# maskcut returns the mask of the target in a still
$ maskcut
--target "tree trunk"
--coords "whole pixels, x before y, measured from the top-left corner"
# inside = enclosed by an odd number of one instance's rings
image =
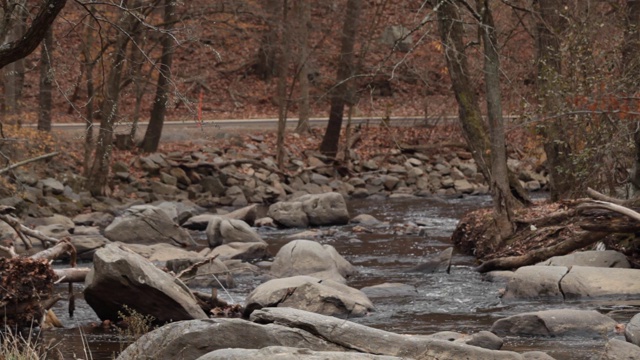
[[[341,39],[341,48],[338,62],[337,81],[332,93],[330,111],[328,124],[319,150],[326,156],[335,157],[337,154],[345,104],[353,101],[351,98],[351,78],[355,74],[354,63],[354,51],[361,5],[361,0],[348,0],[346,12]]]
[[[31,54],[38,46],[51,26],[56,17],[66,4],[66,0],[49,0],[42,4],[39,11],[26,32],[22,37],[8,43],[4,44],[0,47],[0,69]]]
[[[9,123],[14,124],[21,125],[20,110],[22,89],[23,89],[25,73],[24,59],[21,58],[16,61],[9,64],[4,68],[3,80],[4,86],[4,98],[3,109],[6,117]],[[8,34],[9,38],[14,41],[23,37],[26,31],[26,24],[28,13],[20,9],[18,16],[14,21],[11,29]]]
[[[52,29],[49,29],[42,43],[41,49],[40,70],[39,108],[38,124],[37,126],[38,130],[49,132],[51,131],[52,119],[52,79],[53,75],[52,71],[53,39],[53,33]]]
[[[538,0],[540,18],[537,25],[538,36],[537,43],[538,90],[543,116],[556,115],[561,111],[560,96],[560,79],[562,71],[560,47],[562,42],[558,36],[565,24],[562,13],[564,5],[563,1],[553,0]],[[550,191],[552,202],[569,197],[573,188],[575,181],[571,159],[572,150],[567,138],[567,130],[563,125],[564,119],[557,118],[545,122],[540,130],[544,140],[544,148],[547,158],[547,164],[550,180]]]
[[[165,32],[162,37],[162,56],[158,65],[159,69],[159,74],[155,98],[148,127],[145,134],[142,146],[143,152],[153,152],[157,151],[163,127],[171,85],[171,70],[173,54],[174,50],[173,45],[173,41],[170,33],[173,27],[175,17],[173,0],[165,0],[164,16]]]
[[[278,43],[278,24],[280,12],[282,8],[282,0],[267,0],[264,5],[265,16],[268,28],[265,32],[261,42],[257,57],[257,61],[255,65],[255,72],[263,80],[270,80],[276,73],[277,67],[276,62]]]
[[[445,51],[445,55],[453,90],[458,106],[460,123],[471,152],[479,170],[487,181],[491,182],[490,162],[486,155],[490,147],[489,140],[487,136],[488,131],[487,126],[482,117],[477,96],[471,83],[470,74],[463,40],[464,28],[457,6],[452,0],[446,0],[441,3],[437,11],[439,29]]]
[[[288,68],[290,57],[290,39],[291,27],[288,12],[288,0],[283,1],[281,28],[284,27],[280,33],[280,43],[278,51],[278,74],[277,93],[279,105],[278,130],[277,133],[277,152],[276,157],[278,168],[282,171],[284,163],[284,139],[286,126],[288,105],[287,92],[287,82]]]
[[[300,91],[299,102],[299,117],[296,132],[301,133],[305,133],[309,131],[310,104],[309,101],[310,82],[308,77],[309,75],[309,30],[311,25],[310,20],[310,6],[308,0],[297,0],[295,3],[296,16],[298,19],[298,34],[300,50],[298,67],[299,69],[298,77]]]
[[[495,25],[488,0],[484,0],[481,11],[482,21],[480,28],[484,51],[484,70],[486,91],[487,113],[491,143],[490,149],[491,159],[491,190],[494,210],[494,214],[499,236],[496,240],[500,241],[511,235],[514,229],[513,218],[513,209],[517,204],[510,191],[508,174],[504,125],[502,114],[500,79],[500,63]]]
[[[111,65],[106,82],[103,88],[103,95],[104,99],[101,109],[101,119],[92,166],[87,181],[86,188],[95,196],[105,196],[111,194],[107,184],[114,136],[114,125],[118,115],[118,105],[120,93],[120,86],[126,53],[126,46],[129,40],[129,34],[133,32],[138,24],[136,18],[131,13],[127,12],[123,16],[119,24],[120,30],[115,41],[113,54],[111,56]],[[138,0],[131,6],[137,9]]]
[[[93,126],[94,114],[94,102],[95,94],[93,76],[93,71],[95,64],[94,60],[91,54],[91,49],[93,45],[93,19],[89,18],[85,26],[86,34],[83,49],[83,57],[85,69],[86,79],[87,102],[86,107],[84,154],[83,165],[83,176],[88,177],[90,173],[91,155],[93,147],[93,134],[94,130]]]

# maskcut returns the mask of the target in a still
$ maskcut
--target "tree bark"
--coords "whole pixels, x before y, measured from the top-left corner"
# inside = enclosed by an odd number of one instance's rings
[[[304,133],[308,132],[310,127],[309,123],[310,113],[309,93],[310,89],[309,72],[309,32],[311,24],[310,15],[310,6],[308,0],[297,0],[295,3],[296,16],[298,19],[298,36],[300,49],[298,65],[299,70],[298,77],[300,91],[299,100],[299,116],[296,132],[300,133]]]
[[[111,56],[111,67],[109,71],[107,80],[103,88],[103,95],[104,99],[101,109],[101,119],[93,162],[86,184],[87,189],[95,196],[105,196],[111,194],[108,185],[109,167],[112,153],[114,133],[114,125],[118,115],[118,107],[120,92],[120,86],[126,53],[126,46],[129,41],[129,34],[134,31],[138,24],[137,20],[131,13],[126,12],[121,19],[119,26],[120,30],[115,41],[113,54]],[[137,8],[139,3],[137,0],[132,7]]]
[[[48,30],[42,44],[41,48],[40,71],[39,107],[39,113],[37,129],[43,131],[50,132],[52,123],[52,84],[53,70],[52,66],[53,44],[53,33],[52,28]]]
[[[93,147],[94,130],[93,126],[94,114],[94,101],[95,95],[93,73],[95,62],[92,55],[93,39],[93,29],[92,27],[95,19],[89,18],[85,26],[86,35],[83,44],[83,57],[85,69],[87,98],[86,108],[84,153],[83,166],[83,176],[88,177],[90,173],[91,155]],[[90,6],[90,10],[94,9]]]
[[[482,22],[480,28],[484,51],[484,70],[486,91],[487,113],[491,143],[490,149],[491,155],[491,189],[494,211],[494,216],[499,236],[496,240],[500,241],[511,235],[514,231],[513,216],[513,210],[517,203],[511,193],[509,186],[509,176],[507,166],[506,146],[504,124],[502,113],[502,107],[500,81],[500,63],[495,25],[488,0],[484,0],[481,9]]]
[[[543,116],[556,115],[561,111],[560,99],[561,89],[560,83],[562,71],[561,42],[559,35],[565,25],[562,14],[564,6],[563,1],[553,0],[538,0],[539,19],[537,29],[538,36],[537,43],[537,56],[538,80],[537,85]],[[575,181],[571,159],[572,151],[570,144],[567,140],[568,130],[564,125],[565,119],[555,118],[547,121],[539,128],[544,139],[544,148],[547,158],[547,164],[550,180],[550,192],[552,201],[556,201],[570,197]]]
[[[173,40],[170,34],[175,20],[173,0],[165,0],[164,5],[164,14],[165,32],[162,37],[162,54],[160,62],[158,65],[159,69],[159,74],[155,99],[153,106],[149,123],[143,141],[142,148],[144,152],[153,152],[157,151],[163,127],[171,85],[171,74],[172,60],[174,51]]]
[[[53,23],[59,13],[66,4],[66,0],[49,0],[42,4],[38,13],[31,24],[25,35],[0,47],[0,69],[7,65],[25,57],[32,53],[38,46]]]
[[[279,105],[279,111],[277,137],[277,148],[276,159],[279,170],[283,170],[285,152],[284,151],[284,139],[286,126],[288,105],[287,90],[287,83],[288,67],[290,59],[290,39],[291,27],[288,12],[288,1],[284,0],[283,3],[281,24],[280,39],[280,43],[278,51],[278,74],[277,93]]]
[[[332,92],[329,118],[327,127],[319,150],[326,156],[334,157],[337,155],[339,143],[345,104],[353,102],[350,85],[355,72],[354,63],[354,51],[359,19],[361,10],[361,0],[348,0],[346,12],[341,39],[341,48],[338,61],[337,82]]]

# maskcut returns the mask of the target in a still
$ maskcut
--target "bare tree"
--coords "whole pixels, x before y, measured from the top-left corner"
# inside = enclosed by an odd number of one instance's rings
[[[171,32],[175,19],[173,0],[164,0],[164,17],[165,31],[162,36],[162,55],[158,67],[159,72],[155,98],[148,127],[146,131],[142,145],[143,152],[153,152],[157,151],[163,127],[171,85],[171,70],[174,48],[174,44]]]
[[[624,40],[622,50],[622,59],[623,73],[621,78],[623,79],[623,91],[628,94],[632,94],[637,90],[640,83],[640,2],[633,0],[628,0],[626,3]],[[634,141],[635,155],[632,174],[630,179],[635,195],[640,194],[640,121],[636,119],[635,124]]]
[[[277,61],[278,76],[277,91],[279,107],[278,118],[277,145],[277,153],[276,157],[278,166],[282,170],[284,162],[284,138],[286,126],[288,106],[287,87],[287,78],[290,59],[291,44],[290,40],[291,32],[291,21],[288,14],[288,0],[283,0],[282,17],[280,24],[281,30]]]
[[[348,0],[341,38],[341,47],[339,56],[336,85],[332,91],[330,112],[328,124],[320,147],[320,151],[327,156],[335,157],[337,155],[344,112],[345,104],[352,102],[352,96],[351,82],[355,73],[354,64],[354,51],[361,9],[361,0]]]
[[[276,73],[277,66],[276,62],[278,43],[278,31],[280,16],[280,11],[282,8],[282,0],[266,0],[264,3],[265,20],[267,25],[267,29],[264,33],[261,41],[257,56],[257,60],[254,66],[254,70],[259,77],[264,80],[270,80]]]
[[[300,49],[298,59],[298,77],[300,93],[299,98],[299,116],[296,132],[301,133],[309,132],[310,105],[309,100],[310,83],[309,78],[309,32],[311,23],[310,16],[310,6],[308,0],[297,0],[294,5],[295,7],[295,15],[297,19],[297,35]]]
[[[51,132],[52,118],[52,86],[53,70],[52,66],[53,50],[53,30],[49,29],[41,45],[40,72],[39,107],[38,122],[37,129],[43,131]]]

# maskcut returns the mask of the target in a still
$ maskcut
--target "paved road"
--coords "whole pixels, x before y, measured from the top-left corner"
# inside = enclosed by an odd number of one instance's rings
[[[196,121],[168,121],[164,123],[162,139],[179,140],[208,137],[212,137],[222,133],[242,131],[243,130],[276,130],[278,119],[240,119],[206,120],[201,123]],[[85,127],[85,123],[71,123],[69,124],[53,124],[53,130],[66,136],[83,136]],[[391,117],[390,124],[397,126],[409,126],[424,125],[425,121],[424,117]],[[351,119],[353,124],[369,124],[376,125],[382,122],[382,118],[361,117]],[[128,133],[131,127],[131,123],[119,123],[116,127],[116,133]],[[325,126],[328,120],[327,118],[311,118],[310,122],[312,126]],[[138,134],[142,137],[148,123],[144,122],[139,124]],[[294,128],[297,124],[297,118],[292,118],[287,121],[288,128]],[[430,122],[443,121],[442,118],[438,119],[434,118],[427,120]],[[446,117],[444,121],[452,121],[454,117]],[[35,127],[35,124],[25,124],[24,127]],[[96,123],[95,130],[100,126]],[[342,123],[346,125],[346,118]]]

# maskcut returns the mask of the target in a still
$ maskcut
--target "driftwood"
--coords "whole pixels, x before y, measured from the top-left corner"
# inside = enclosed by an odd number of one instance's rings
[[[12,227],[20,237],[25,243],[26,248],[29,249],[33,246],[25,235],[39,239],[44,244],[49,243],[56,244],[59,240],[55,238],[50,237],[36,230],[31,229],[25,226],[19,222],[19,220],[7,214],[0,214],[0,219]]]
[[[71,266],[75,268],[76,262],[76,250],[68,237],[66,237],[61,240],[54,246],[39,252],[29,257],[33,259],[43,259],[52,260],[56,259],[65,254],[71,254]]]
[[[75,283],[84,282],[87,275],[91,269],[86,267],[80,268],[74,268],[58,269],[54,269],[54,273],[55,273],[58,279],[54,283]]]
[[[185,269],[181,271],[177,274],[176,273],[175,278],[179,278],[178,279],[182,277],[186,274],[188,274],[195,270],[196,270],[200,267],[213,262],[218,256],[219,255],[215,255],[215,256],[210,257],[198,262],[193,264]]]
[[[19,167],[27,164],[33,162],[50,158],[55,156],[59,154],[58,152],[54,152],[52,153],[46,154],[44,155],[29,159],[16,163],[4,168],[0,169],[0,175]]]

